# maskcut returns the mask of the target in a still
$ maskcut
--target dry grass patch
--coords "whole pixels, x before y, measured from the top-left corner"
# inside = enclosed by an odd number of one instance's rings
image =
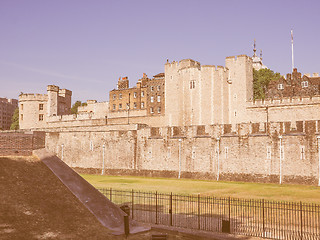
[[[320,195],[320,188],[316,186],[292,185],[267,184],[259,183],[229,182],[222,182],[202,180],[181,179],[153,178],[126,176],[106,176],[82,174],[85,179],[97,188],[109,188],[125,190],[156,191],[166,193],[172,192],[178,194],[199,194],[203,196],[228,197],[252,199],[261,199],[279,201],[288,201],[312,203],[319,203]]]

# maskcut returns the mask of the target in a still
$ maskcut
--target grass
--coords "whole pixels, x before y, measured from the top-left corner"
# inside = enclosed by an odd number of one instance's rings
[[[300,201],[308,203],[320,203],[320,187],[299,185],[285,185],[271,184],[255,183],[233,182],[229,182],[202,180],[181,179],[155,178],[138,177],[128,176],[107,176],[82,174],[81,176],[94,186],[98,188],[109,188],[125,190],[156,191],[164,193],[168,193],[172,192],[176,194],[199,194],[203,196],[227,197],[253,199],[261,199],[279,201],[291,201],[296,202]]]

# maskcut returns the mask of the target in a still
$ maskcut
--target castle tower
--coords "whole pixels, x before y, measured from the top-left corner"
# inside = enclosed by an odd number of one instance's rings
[[[58,106],[58,115],[63,115],[72,113],[71,112],[71,103],[72,91],[65,89],[59,89]]]
[[[48,85],[47,88],[48,101],[47,106],[47,116],[54,116],[58,115],[58,99],[59,87],[54,85]]]
[[[227,69],[221,66],[216,67],[212,65],[205,65],[201,66],[200,63],[190,59],[184,59],[179,62],[165,63],[165,88],[166,102],[165,100],[166,118],[167,124],[170,126],[206,125],[228,121],[227,93]]]
[[[229,70],[228,76],[229,90],[229,115],[230,123],[233,124],[239,123],[247,121],[246,108],[246,101],[252,101],[253,97],[253,69],[252,58],[245,55],[240,55],[236,57],[226,57],[226,66]]]

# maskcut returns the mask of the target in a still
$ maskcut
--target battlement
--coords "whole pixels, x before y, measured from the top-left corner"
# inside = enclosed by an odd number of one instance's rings
[[[290,105],[298,105],[315,104],[319,104],[320,102],[320,96],[318,95],[319,96],[307,97],[288,97],[277,99],[268,99],[264,100],[258,99],[260,100],[251,101],[247,102],[248,107],[262,107]]]
[[[54,85],[48,85],[47,87],[47,91],[58,92],[59,92],[59,87]]]
[[[242,61],[248,61],[252,62],[252,58],[244,54],[243,55],[231,56],[225,58],[226,64],[228,63]]]
[[[94,114],[90,112],[84,112],[86,113],[73,114],[65,115],[49,116],[48,118],[48,122],[58,122],[69,121],[84,120],[88,120],[93,118]]]
[[[71,96],[72,95],[72,91],[65,89],[59,89],[59,96],[60,96],[64,97],[68,95]]]
[[[97,103],[97,100],[87,100],[87,104],[92,104]]]
[[[216,66],[214,65],[202,65],[201,68],[212,68],[216,69]]]
[[[229,69],[223,66],[217,65],[219,66],[213,65],[203,65],[202,64],[201,69],[210,69],[210,68],[214,70],[215,71],[223,71],[225,72]]]
[[[200,68],[201,66],[200,62],[194,61],[196,60],[188,59],[184,59],[180,61],[179,64],[179,69],[187,68],[191,67]]]
[[[165,65],[167,66],[165,67],[176,68],[179,70],[187,68],[196,68],[200,69],[201,67],[201,63],[191,59],[183,59],[178,62],[174,61],[170,63],[168,61]]]
[[[46,94],[20,94],[19,97],[19,102],[26,101],[47,101],[48,99],[48,95]]]
[[[313,73],[312,75],[309,73],[305,73],[304,75],[310,78],[312,78],[319,77],[319,73]]]
[[[308,134],[315,135],[319,134],[320,130],[320,120],[314,120],[310,121],[296,121],[274,122],[243,123],[239,124],[226,124],[204,125],[185,126],[161,127],[149,127],[149,137],[162,138],[191,138],[189,137],[198,138],[211,138],[216,139],[220,137],[237,137],[241,138],[251,136],[266,136],[277,137],[281,135],[304,135]]]

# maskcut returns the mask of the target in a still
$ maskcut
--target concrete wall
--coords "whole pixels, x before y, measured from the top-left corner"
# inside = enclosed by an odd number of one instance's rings
[[[46,147],[54,152],[72,167],[80,169],[94,169],[101,171],[103,164],[103,146],[104,144],[105,169],[107,174],[120,174],[145,175],[177,177],[179,170],[179,158],[182,177],[217,179],[219,173],[219,180],[233,180],[271,182],[279,182],[280,176],[280,142],[279,135],[283,135],[282,142],[283,149],[282,162],[282,182],[287,183],[318,184],[319,175],[318,147],[317,138],[319,131],[319,121],[308,121],[295,123],[285,122],[264,124],[239,124],[235,126],[231,124],[181,127],[145,127],[128,125],[122,130],[104,128],[92,130],[78,128],[47,132]]]

